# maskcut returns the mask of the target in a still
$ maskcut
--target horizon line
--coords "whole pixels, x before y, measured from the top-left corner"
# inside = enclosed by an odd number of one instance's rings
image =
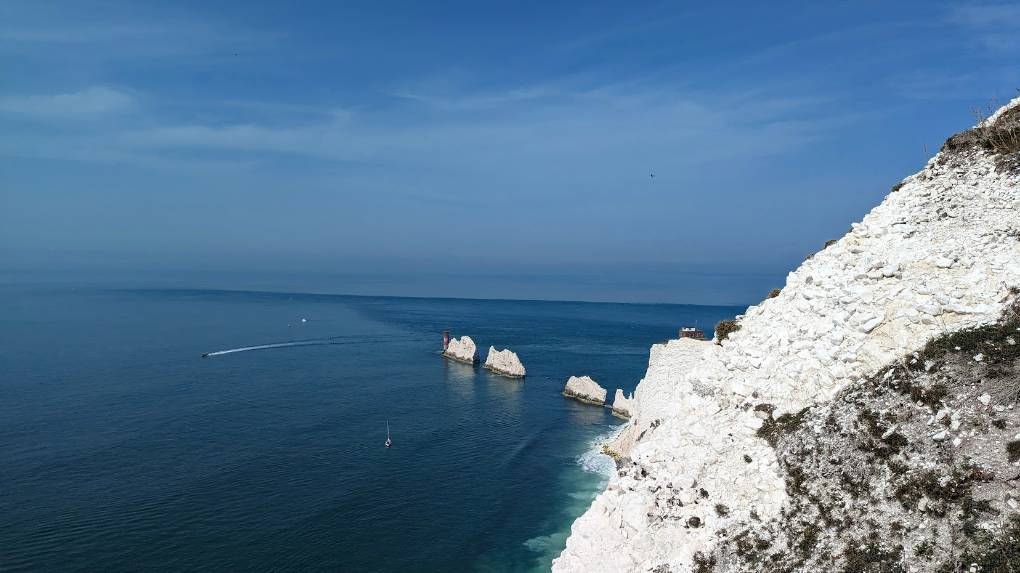
[[[97,291],[118,292],[197,292],[216,294],[263,294],[309,296],[353,298],[371,298],[493,302],[575,303],[580,304],[607,305],[657,306],[678,306],[716,308],[748,308],[754,304],[707,304],[664,302],[651,302],[563,299],[500,298],[409,295],[384,295],[280,290],[185,287],[119,287],[95,285],[76,285],[65,283],[34,283],[38,285],[46,285],[63,290],[71,289],[76,290],[85,289]],[[29,286],[33,283],[0,283],[0,286],[10,287]]]

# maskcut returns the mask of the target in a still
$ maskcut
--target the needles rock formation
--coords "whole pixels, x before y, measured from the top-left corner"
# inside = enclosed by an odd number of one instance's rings
[[[578,376],[571,376],[566,383],[563,393],[564,395],[578,400],[584,402],[601,406],[605,404],[607,394],[607,390],[603,388],[594,380],[588,376],[576,377]]]
[[[472,339],[468,336],[463,336],[459,339],[455,338],[451,339],[443,354],[448,357],[455,360],[471,364],[477,363],[479,359],[476,345]]]
[[[517,354],[508,349],[497,351],[494,347],[490,346],[484,367],[495,373],[508,377],[515,378],[522,378],[526,376],[526,371]]]

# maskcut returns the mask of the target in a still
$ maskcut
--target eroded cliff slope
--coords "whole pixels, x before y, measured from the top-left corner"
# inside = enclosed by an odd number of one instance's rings
[[[853,569],[870,562],[897,563],[902,570],[921,571],[960,567],[967,549],[962,541],[951,553],[932,549],[923,560],[916,553],[957,538],[971,519],[996,540],[1009,539],[1016,509],[1006,466],[1020,470],[1007,456],[1008,438],[1020,431],[1013,416],[1016,393],[992,393],[979,372],[968,369],[977,354],[925,359],[957,366],[938,369],[913,356],[932,341],[975,328],[1006,324],[1020,288],[1020,147],[1011,148],[1010,137],[1020,133],[1020,98],[996,113],[987,124],[953,137],[922,171],[904,180],[848,234],[812,257],[790,275],[781,293],[748,310],[733,333],[720,344],[683,339],[652,347],[647,374],[635,392],[631,423],[612,445],[619,469],[588,511],[575,522],[565,550],[553,565],[554,571],[805,571]],[[917,379],[918,396],[881,388],[891,380],[904,385],[908,374]],[[1000,364],[1004,386],[1017,385],[1015,362]],[[900,521],[901,552],[890,549],[891,521]],[[993,489],[974,493],[987,471],[1003,482]],[[975,434],[963,436],[953,424],[972,424]],[[934,382],[936,377],[956,371],[959,378]],[[862,439],[879,452],[855,447]],[[884,526],[867,527],[869,519]]]

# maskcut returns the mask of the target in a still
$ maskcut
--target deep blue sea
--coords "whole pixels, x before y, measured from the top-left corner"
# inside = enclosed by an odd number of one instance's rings
[[[644,374],[651,344],[676,336],[677,327],[696,322],[704,328],[744,311],[742,307],[360,297],[219,291],[38,288],[0,286],[0,570],[95,571],[183,570],[459,571],[542,571],[562,549],[569,527],[604,484],[611,465],[592,446],[621,423],[606,410],[569,400],[559,394],[569,375],[591,375],[612,393],[618,386],[630,393]],[[529,371],[525,381],[507,379],[438,356],[443,329],[475,338],[483,358],[490,344],[515,350]],[[202,353],[295,341],[299,344],[200,357]],[[392,428],[393,449],[383,448],[387,420]]]

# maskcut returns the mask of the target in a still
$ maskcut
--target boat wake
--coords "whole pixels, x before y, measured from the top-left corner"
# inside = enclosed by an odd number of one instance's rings
[[[250,351],[301,346],[336,345],[340,345],[376,342],[372,340],[346,340],[338,337],[336,338],[314,339],[266,344],[260,345],[242,347],[203,353],[202,357],[210,357]]]

